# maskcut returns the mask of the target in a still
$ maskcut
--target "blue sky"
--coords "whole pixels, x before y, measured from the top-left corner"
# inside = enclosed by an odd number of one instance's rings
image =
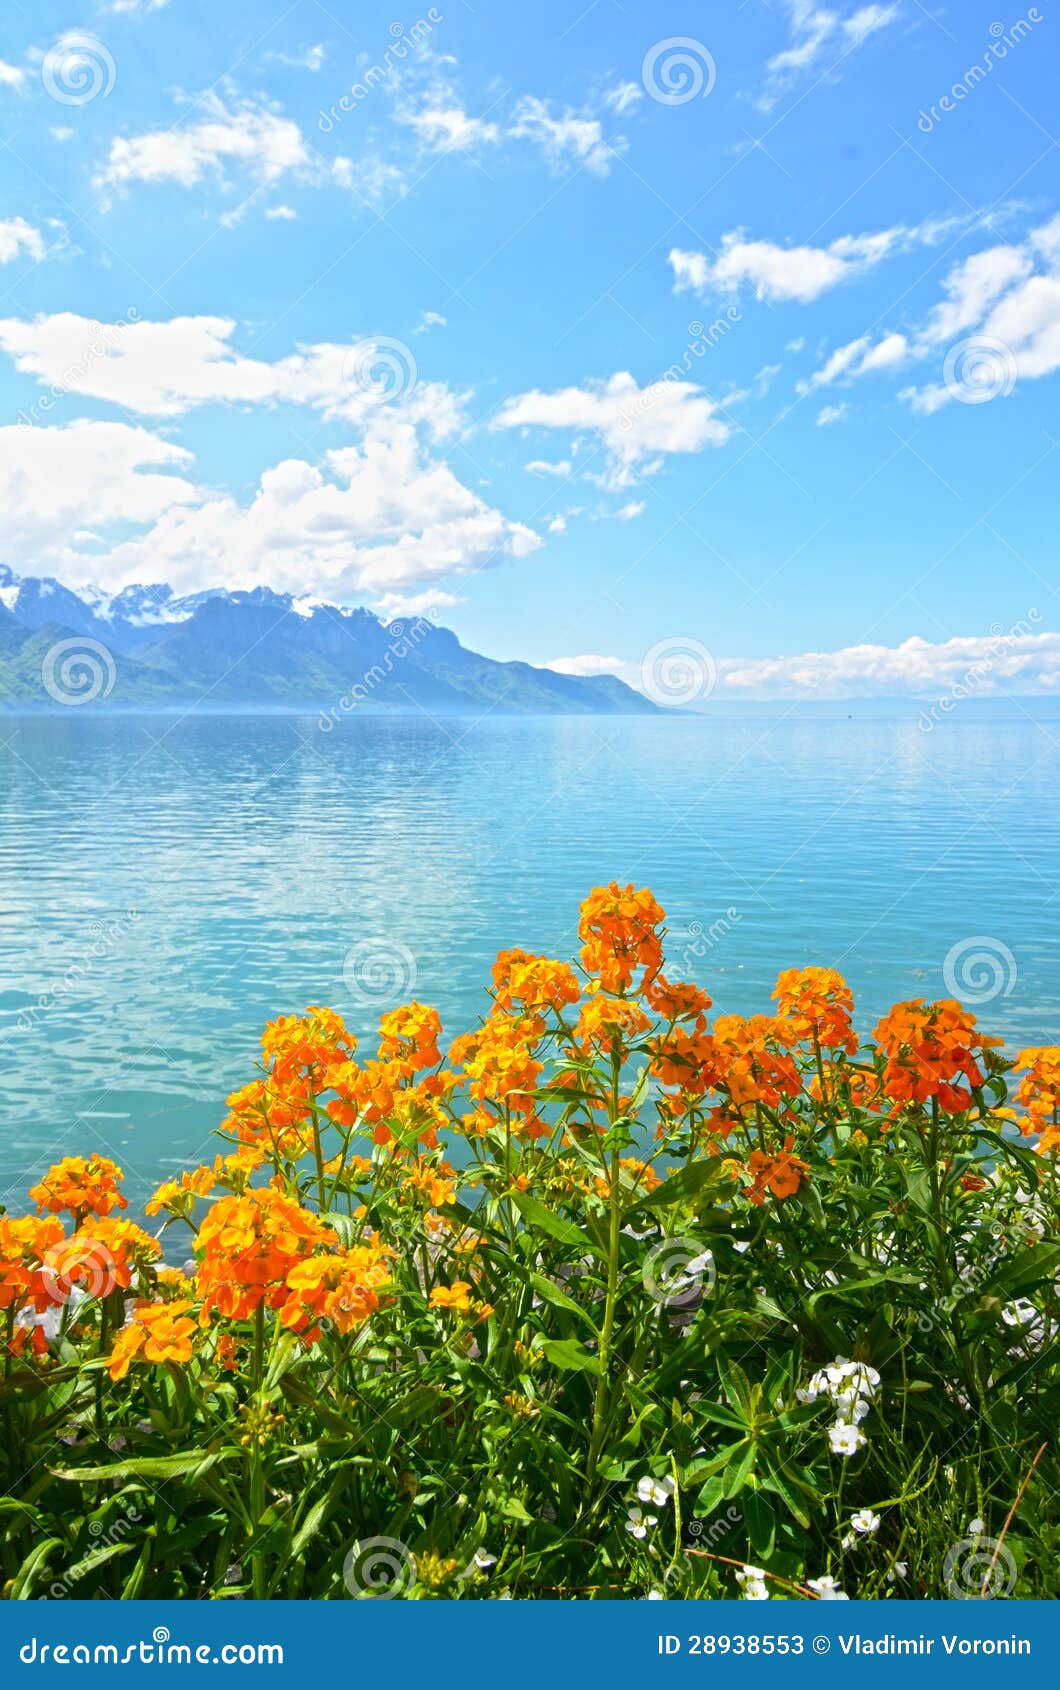
[[[1060,200],[1052,93],[1058,52],[1056,7],[746,0],[720,5],[464,3],[409,10],[313,0],[86,0],[80,5],[11,1],[0,32],[0,555],[19,571],[107,587],[165,578],[177,589],[263,583],[400,615],[430,607],[470,645],[495,655],[638,676],[645,652],[667,642],[709,652],[726,686],[752,693],[907,689],[952,685],[983,657],[1017,691],[1060,685],[1055,556],[1060,305]]]

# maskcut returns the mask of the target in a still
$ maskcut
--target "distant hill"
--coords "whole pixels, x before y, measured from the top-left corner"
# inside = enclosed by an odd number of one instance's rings
[[[452,632],[419,617],[386,624],[369,611],[303,601],[263,588],[246,591],[217,590],[179,598],[166,585],[132,586],[111,597],[96,589],[71,590],[50,578],[21,578],[0,564],[0,710],[52,709],[75,702],[91,710],[166,707],[269,709],[302,708],[332,715],[336,721],[353,712],[428,711],[433,714],[464,714],[490,707],[504,713],[655,714],[657,706],[614,677],[570,677],[521,662],[499,662],[466,650]]]

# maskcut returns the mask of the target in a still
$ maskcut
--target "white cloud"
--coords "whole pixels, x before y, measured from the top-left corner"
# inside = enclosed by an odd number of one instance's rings
[[[398,618],[412,618],[430,616],[432,621],[437,619],[432,613],[454,608],[466,601],[460,596],[441,589],[430,589],[413,594],[384,593],[376,605],[377,612],[388,622]]]
[[[567,519],[561,514],[553,517],[547,524],[547,530],[549,534],[561,536],[567,532]]]
[[[268,207],[265,213],[266,218],[270,220],[289,221],[297,220],[298,214],[292,207],[283,203]]]
[[[130,14],[150,12],[161,10],[168,4],[168,0],[105,0],[104,10],[113,14]]]
[[[636,519],[644,513],[646,506],[645,501],[628,501],[615,512],[616,519],[625,522]]]
[[[833,70],[845,56],[898,18],[901,9],[898,4],[866,4],[845,15],[811,0],[786,0],[790,31],[788,45],[769,60],[767,87],[756,103],[764,110],[772,109],[783,90],[803,76]]]
[[[384,410],[424,424],[435,438],[449,437],[462,426],[464,398],[441,383],[415,382],[415,367],[401,343],[371,338],[345,345],[326,343],[308,345],[273,363],[240,354],[230,343],[237,327],[230,318],[186,317],[166,321],[106,324],[68,312],[29,320],[0,319],[0,345],[22,373],[35,376],[42,385],[118,404],[134,412],[157,417],[174,417],[209,402],[253,405],[304,404],[332,418],[370,425]],[[389,406],[379,403],[392,376],[394,397]]]
[[[442,314],[432,310],[423,310],[419,322],[414,329],[414,333],[421,334],[428,332],[431,328],[439,327],[443,328],[448,326],[448,319]]]
[[[156,473],[165,469],[184,470],[192,460],[184,449],[126,424],[85,423],[63,428],[0,428],[0,554],[75,583],[95,583],[111,591],[139,580],[167,580],[180,592],[224,583],[236,589],[260,585],[340,602],[401,593],[532,553],[543,542],[528,526],[509,521],[458,480],[448,465],[425,454],[410,423],[393,423],[357,446],[326,452],[322,466],[289,459],[267,470],[249,503],[195,487],[180,474]]]
[[[607,176],[615,157],[625,150],[626,143],[620,136],[610,141],[604,137],[599,119],[576,115],[568,109],[560,116],[554,116],[547,102],[534,96],[525,96],[517,105],[508,132],[515,139],[526,139],[538,147],[551,167],[557,169],[571,162],[584,166],[595,175]]]
[[[921,359],[942,360],[942,380],[920,388],[908,387],[900,394],[919,414],[930,415],[953,401],[1008,395],[1019,380],[1035,380],[1060,370],[1060,214],[1031,232],[1021,245],[992,247],[957,265],[942,281],[943,300],[931,311],[914,349]]]
[[[194,103],[194,115],[187,123],[114,139],[97,180],[100,186],[121,187],[137,181],[151,183],[172,182],[188,188],[211,176],[223,181],[228,168],[238,166],[259,182],[269,184],[290,173],[309,171],[311,156],[299,126],[264,103],[248,100],[231,109],[212,93]]]
[[[848,412],[848,405],[844,402],[837,405],[825,405],[818,413],[816,419],[816,426],[821,427],[831,426],[845,420]]]
[[[558,478],[568,477],[572,472],[572,463],[570,459],[555,461],[536,459],[528,462],[525,466],[528,472],[538,475],[554,476]]]
[[[492,429],[549,428],[583,431],[596,435],[607,455],[607,466],[600,480],[607,488],[623,488],[659,467],[660,455],[698,452],[706,447],[723,445],[731,435],[731,426],[717,414],[718,406],[694,383],[663,380],[642,388],[629,372],[620,372],[605,380],[552,392],[530,391],[507,401],[493,420]]]
[[[442,153],[465,152],[496,144],[500,138],[499,127],[493,122],[469,115],[455,99],[449,89],[422,106],[399,108],[396,114],[398,120],[412,129],[426,150]]]
[[[545,666],[552,671],[571,676],[582,677],[598,675],[610,675],[629,680],[633,672],[640,678],[640,665],[634,665],[616,657],[591,654],[582,654],[574,656],[557,658],[548,662]]]
[[[819,697],[900,696],[931,698],[946,696],[954,702],[967,693],[981,694],[1055,692],[1060,686],[1060,633],[1017,632],[955,638],[934,644],[915,635],[895,648],[865,643],[836,651],[744,661],[726,660],[719,665],[722,689],[745,695],[795,697],[809,693]]]
[[[863,375],[894,368],[909,356],[909,342],[904,334],[893,332],[885,335],[873,345],[870,336],[863,336],[836,349],[821,368],[806,381],[798,384],[799,391],[804,393],[830,384],[841,378],[852,379]]]
[[[45,242],[39,231],[20,216],[9,219],[0,219],[0,264],[10,263],[24,253],[33,259],[42,260],[46,252]]]
[[[604,103],[620,115],[638,103],[643,97],[643,89],[639,84],[629,81],[622,81],[604,94]]]
[[[305,69],[312,72],[317,72],[322,68],[327,56],[325,45],[317,43],[306,47],[293,54],[278,52],[274,56],[277,61],[293,68]]]
[[[933,219],[914,226],[898,225],[879,232],[840,237],[825,247],[804,246],[785,247],[768,240],[748,240],[741,229],[723,234],[720,253],[715,260],[700,252],[672,249],[668,258],[675,277],[675,291],[737,293],[745,286],[753,288],[757,299],[810,302],[846,280],[866,272],[892,254],[921,245],[934,245],[966,218]]]
[[[201,495],[183,473],[191,464],[191,453],[140,428],[121,423],[81,421],[62,427],[2,427],[0,435],[0,553],[10,559],[34,563],[65,554],[72,531],[91,531],[119,524],[152,524],[170,510],[193,505]]]
[[[20,89],[25,85],[25,72],[18,67],[0,59],[0,87],[8,87]]]

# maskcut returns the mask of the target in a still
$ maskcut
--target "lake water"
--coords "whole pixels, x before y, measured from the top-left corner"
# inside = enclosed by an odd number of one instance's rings
[[[412,994],[438,1005],[448,1034],[470,1027],[487,1004],[482,988],[497,949],[515,944],[567,957],[575,949],[578,900],[610,877],[650,885],[669,914],[671,973],[705,983],[720,1009],[765,1009],[778,970],[810,962],[840,966],[853,984],[864,1028],[897,997],[950,995],[945,958],[967,940],[983,939],[992,966],[950,963],[965,975],[982,1021],[1015,1045],[1060,1039],[1060,724],[1013,709],[1002,718],[955,714],[930,733],[908,719],[815,720],[782,711],[733,719],[353,719],[324,735],[313,717],[0,716],[0,1042],[4,1095],[0,1148],[0,1203],[23,1205],[26,1184],[57,1156],[95,1147],[121,1161],[137,1201],[167,1169],[207,1156],[226,1093],[250,1076],[264,1020],[318,1001],[342,1011],[361,1039],[370,1038],[381,1008]]]

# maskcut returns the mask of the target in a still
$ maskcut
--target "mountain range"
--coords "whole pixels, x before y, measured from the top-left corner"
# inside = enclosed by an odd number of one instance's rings
[[[306,709],[325,712],[338,721],[348,712],[428,711],[433,714],[465,714],[489,708],[507,713],[654,714],[658,706],[614,677],[573,677],[520,662],[499,662],[465,649],[453,633],[420,616],[387,623],[366,609],[347,609],[258,587],[248,591],[213,590],[179,598],[167,585],[133,585],[112,596],[95,587],[74,591],[51,578],[21,577],[0,563],[0,710],[50,709],[73,703],[95,708]]]

